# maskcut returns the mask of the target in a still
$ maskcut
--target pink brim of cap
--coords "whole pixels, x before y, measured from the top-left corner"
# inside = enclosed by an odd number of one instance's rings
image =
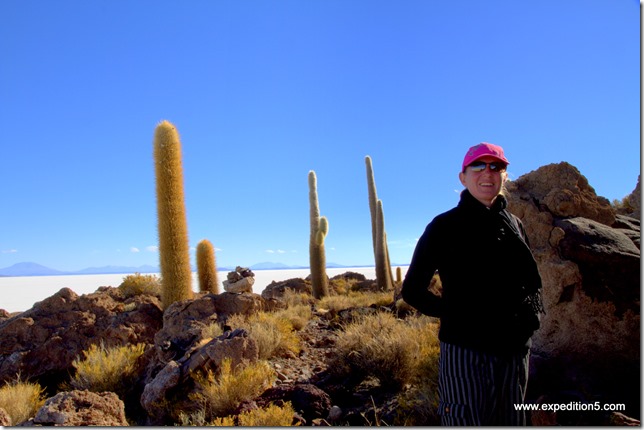
[[[474,162],[479,159],[487,156],[492,157],[506,164],[510,164],[506,157],[504,155],[503,148],[497,145],[492,144],[485,142],[483,142],[470,148],[467,152],[464,158],[462,166],[462,170],[465,170],[466,167]]]

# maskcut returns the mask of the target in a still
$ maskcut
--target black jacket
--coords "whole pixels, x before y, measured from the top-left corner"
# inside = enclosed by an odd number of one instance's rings
[[[497,197],[492,207],[488,209],[465,190],[457,207],[437,216],[426,228],[418,242],[403,284],[402,295],[405,301],[426,315],[440,317],[441,321],[439,335],[441,341],[477,350],[498,354],[526,352],[530,346],[530,338],[539,325],[540,313],[543,309],[541,303],[541,280],[536,263],[530,250],[523,226],[519,219],[506,210],[507,200],[502,196]],[[436,296],[427,289],[436,270],[440,277],[442,285],[442,297]]]

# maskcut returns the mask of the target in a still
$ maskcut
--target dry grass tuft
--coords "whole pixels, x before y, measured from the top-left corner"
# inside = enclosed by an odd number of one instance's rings
[[[217,322],[213,322],[207,326],[202,330],[201,335],[203,339],[213,339],[223,334],[223,329],[219,323]]]
[[[289,426],[293,425],[293,419],[295,415],[291,402],[285,402],[283,406],[272,404],[264,408],[253,409],[242,413],[236,417],[235,416],[219,417],[214,419],[209,425],[212,426],[221,426],[230,427],[234,426],[251,427],[266,427]]]
[[[327,310],[332,312],[336,312],[353,307],[367,307],[372,305],[381,306],[387,306],[393,303],[393,292],[386,292],[352,291],[345,295],[332,295],[324,297],[318,303],[318,308]]]
[[[197,391],[189,395],[191,399],[203,405],[206,419],[211,419],[231,414],[242,402],[251,400],[257,397],[273,384],[275,377],[275,372],[266,361],[260,361],[244,366],[239,366],[232,370],[231,359],[225,359],[222,363],[217,374],[211,371],[195,379],[199,387]]]
[[[83,351],[83,358],[77,357],[72,364],[77,371],[69,382],[69,386],[74,389],[87,390],[95,392],[112,391],[122,397],[127,392],[131,389],[132,383],[137,375],[137,361],[146,348],[144,344],[120,346],[106,348],[103,343],[99,345],[93,344],[88,351]]]
[[[312,306],[315,302],[315,298],[309,293],[297,292],[287,287],[281,299],[286,303],[289,308],[291,306],[302,305]]]
[[[374,315],[362,316],[346,326],[336,342],[337,353],[328,368],[338,376],[349,377],[357,384],[371,377],[376,378],[382,386],[396,389],[413,382],[423,372],[434,365],[438,356],[437,326],[428,317],[413,317],[402,320],[396,319],[394,315],[384,312],[379,312]]]
[[[407,319],[418,339],[420,347],[415,374],[412,379],[412,384],[410,389],[402,393],[399,399],[398,415],[394,425],[407,426],[439,425],[440,420],[437,414],[438,406],[438,364],[440,348],[437,336],[438,326],[434,319],[420,316]]]
[[[45,403],[44,391],[39,384],[20,381],[19,375],[16,380],[0,387],[0,408],[4,409],[11,419],[11,425],[18,425],[34,417],[37,411]]]
[[[161,280],[155,275],[143,275],[139,273],[125,276],[122,283],[118,287],[127,299],[128,298],[137,295],[144,294],[148,294],[160,296],[161,292]]]
[[[263,427],[286,426],[290,426],[292,425],[295,412],[292,406],[291,402],[286,402],[283,407],[272,404],[264,408],[256,409],[240,414],[238,418],[239,422],[239,426],[250,427]]]
[[[275,318],[282,318],[290,322],[294,330],[298,331],[305,327],[307,323],[312,319],[313,313],[310,305],[302,304],[297,305],[292,305],[285,309],[277,311],[274,315]]]
[[[242,328],[248,331],[250,336],[257,342],[260,359],[268,359],[272,357],[297,354],[301,351],[300,339],[295,331],[293,323],[281,313],[271,313],[261,312],[247,317],[239,314],[231,316],[228,321],[228,325],[234,328]]]

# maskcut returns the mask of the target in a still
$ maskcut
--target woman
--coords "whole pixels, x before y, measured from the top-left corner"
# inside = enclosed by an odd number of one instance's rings
[[[470,148],[465,155],[459,177],[465,188],[456,207],[434,218],[420,237],[403,284],[402,293],[404,300],[424,314],[440,318],[439,411],[442,425],[526,425],[525,413],[513,406],[524,402],[527,381],[530,338],[539,325],[540,313],[544,311],[541,302],[541,279],[522,224],[518,218],[507,211],[507,201],[502,192],[507,176],[506,168],[509,163],[500,146],[482,142]],[[436,271],[441,279],[442,292],[439,297],[427,289]]]

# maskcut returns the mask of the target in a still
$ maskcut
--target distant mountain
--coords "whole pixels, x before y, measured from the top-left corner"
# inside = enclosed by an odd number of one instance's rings
[[[272,262],[260,262],[262,263],[257,263],[248,267],[252,270],[281,270],[296,269],[305,268],[301,266],[290,266],[282,263]]]
[[[133,273],[159,273],[160,269],[157,267],[149,265],[143,265],[138,267],[122,266],[114,266],[92,267],[80,270],[81,271],[73,272],[73,274],[110,274]]]
[[[6,268],[0,268],[0,276],[7,277],[30,276],[76,275],[105,274],[153,273],[160,273],[159,266],[145,265],[136,267],[130,266],[114,266],[92,267],[86,268],[78,271],[68,272],[61,271],[43,266],[39,264],[31,262],[22,262]],[[301,269],[306,269],[309,267],[298,265],[292,266],[276,262],[261,262],[248,267],[252,270],[278,270]],[[348,266],[330,262],[325,266],[328,268],[339,268],[362,267],[364,266]],[[234,269],[226,267],[218,267],[218,271],[233,271]],[[197,271],[193,266],[192,271]],[[368,265],[363,267],[370,267]]]
[[[30,262],[22,262],[0,270],[0,275],[5,276],[40,276],[63,275],[68,273],[49,268],[36,263]]]

